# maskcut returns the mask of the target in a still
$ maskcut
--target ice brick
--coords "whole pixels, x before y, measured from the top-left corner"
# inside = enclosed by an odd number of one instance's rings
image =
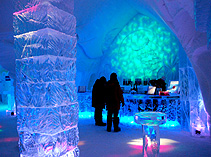
[[[57,7],[71,14],[73,14],[74,6],[74,0],[15,0],[14,3],[14,8],[15,12],[17,12],[21,10],[25,10],[32,7],[44,2],[48,2]]]
[[[17,84],[17,105],[20,107],[51,107],[63,105],[70,103],[75,103],[76,100],[77,102],[77,93],[76,89],[75,82],[51,82],[47,83],[25,83]]]
[[[17,122],[18,126],[17,128],[19,132],[24,131],[30,132],[33,133],[40,133],[51,136],[52,134],[56,134],[62,132],[62,131],[66,131],[72,128],[73,127],[77,126],[78,118],[78,104],[76,103],[68,103],[70,104],[66,104],[66,106],[62,106],[50,108],[38,107],[34,108],[24,107],[18,107],[17,111],[18,113],[18,118]]]
[[[180,53],[180,58],[184,58],[180,61],[180,68],[179,72],[180,78],[180,92],[181,108],[182,108],[179,121],[183,127],[189,131],[194,135],[196,134],[196,126],[200,126],[201,128],[199,131],[202,133],[199,133],[206,136],[208,133],[208,125],[207,127],[208,116],[206,112],[201,92],[199,84],[196,75],[192,66],[189,60],[185,54],[186,53]],[[197,119],[200,119],[200,123],[198,123]]]
[[[15,41],[14,39],[16,58],[18,59],[28,57],[43,55],[48,55],[63,56],[73,58],[77,55],[76,54],[75,48],[77,40],[75,36],[70,36],[50,28],[46,28],[36,31],[34,31],[15,36]]]
[[[74,58],[60,57],[48,55],[47,56],[37,57],[33,57],[21,59],[17,59],[16,62],[16,69],[17,83],[33,83],[44,82],[59,81],[57,82],[64,81],[74,81],[76,76],[76,59]]]
[[[22,34],[27,32],[36,31],[40,29],[47,28],[51,28],[63,33],[73,36],[75,35],[76,19],[73,15],[60,9],[59,8],[54,6],[50,3],[46,1],[44,2],[38,3],[38,4],[27,9],[17,12],[16,11],[13,15],[14,29],[14,34],[17,35]]]
[[[55,135],[51,135],[51,136],[43,134],[37,133],[33,133],[25,131],[23,132],[24,131],[19,132],[20,139],[19,143],[20,147],[20,152],[22,157],[29,157],[27,156],[34,157],[41,156],[45,157],[50,156],[60,156],[60,157],[68,153],[68,152],[72,154],[72,156],[79,156],[79,151],[77,145],[79,137],[78,127],[74,127],[64,132],[59,133]]]

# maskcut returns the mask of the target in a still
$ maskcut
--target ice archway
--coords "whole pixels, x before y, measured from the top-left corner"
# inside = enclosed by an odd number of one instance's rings
[[[202,1],[196,0],[150,0],[152,1],[143,0],[107,1],[95,2],[93,0],[89,0],[84,3],[75,2],[76,14],[75,14],[78,19],[77,26],[77,31],[79,36],[78,45],[78,62],[77,66],[78,70],[77,80],[78,84],[82,84],[87,85],[83,78],[89,78],[93,73],[88,72],[88,69],[97,69],[99,66],[101,61],[109,46],[113,41],[123,27],[128,21],[130,19],[139,13],[146,15],[159,21],[168,27],[175,34],[182,46],[188,57],[196,74],[200,87],[207,112],[211,115],[211,78],[210,80],[211,73],[210,66],[211,68],[210,29],[210,11],[211,5],[209,0]],[[81,18],[82,14],[86,16],[81,21]],[[101,75],[103,73],[95,75]]]

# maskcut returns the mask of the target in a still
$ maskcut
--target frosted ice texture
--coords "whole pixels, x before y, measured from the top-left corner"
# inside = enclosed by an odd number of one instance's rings
[[[17,25],[14,25],[14,34],[16,35],[21,34],[32,31],[36,31],[40,29],[47,28],[51,28],[68,35],[74,35],[75,33],[75,26],[76,18],[72,15],[54,6],[50,3],[49,2],[45,2],[27,9],[19,12],[14,13],[14,21]]]
[[[79,105],[79,111],[82,112],[94,112],[95,109],[92,107],[92,96],[91,94],[81,93],[76,94],[78,95],[78,100],[77,98]]]
[[[76,54],[75,48],[77,40],[75,36],[71,36],[52,29],[50,28],[46,28],[35,31],[34,31],[15,36],[15,41],[16,57],[17,59],[22,58],[35,56],[44,55],[49,55],[62,56],[66,57],[75,58]]]
[[[146,111],[156,111],[166,113],[168,121],[179,121],[181,117],[181,111],[180,102],[179,98],[169,98],[165,96],[158,98],[148,98],[143,96],[139,96],[127,94],[124,94],[124,100],[125,104],[124,107],[121,107],[119,113],[119,114],[121,117],[128,116],[134,116],[135,113]],[[93,108],[91,103],[92,101],[92,97],[91,93],[78,93],[78,102],[80,107],[79,108],[80,112],[94,112],[94,108]]]
[[[22,132],[21,130],[19,133],[20,140],[19,142],[19,146],[22,151],[22,156],[38,157],[49,156],[60,157],[69,153],[71,157],[75,156],[79,156],[79,151],[77,147],[78,139],[78,129],[76,126],[75,128],[56,134],[52,134],[51,136],[43,134],[27,132],[27,131]]]
[[[76,69],[76,60],[73,58],[68,58],[64,57],[47,55],[43,55],[42,57],[38,56],[20,59],[16,59],[16,74],[18,79],[17,82],[20,83],[41,83],[45,82],[49,84],[57,84],[61,81],[68,81],[69,84],[74,84],[75,75]],[[57,82],[51,82],[53,81],[59,81]]]
[[[180,53],[180,59],[181,57],[180,64],[179,74],[180,76],[180,90],[181,110],[180,117],[179,121],[183,128],[187,130],[191,131],[192,135],[194,136],[198,136],[196,133],[196,130],[201,132],[199,136],[205,136],[209,136],[208,125],[208,115],[205,109],[205,108],[200,88],[196,75],[192,66],[190,62],[185,53]]]
[[[79,156],[79,150],[77,146],[79,140],[77,122],[78,124],[78,111],[77,92],[75,84],[76,68],[76,49],[75,49],[77,40],[75,34],[76,20],[74,16],[60,9],[48,2],[38,3],[36,0],[36,6],[14,13],[14,22],[16,62],[16,68],[17,84],[16,89],[17,113],[17,127],[20,139],[19,142],[21,156]],[[35,4],[33,0],[31,4]]]
[[[159,156],[160,144],[160,139],[159,126],[150,126],[144,125],[142,126],[143,138],[143,152],[142,156],[150,157]]]
[[[14,8],[15,12],[18,12],[29,8],[33,8],[35,6],[39,5],[39,4],[47,2],[53,5],[62,10],[71,14],[73,14],[74,6],[74,0],[14,0]]]

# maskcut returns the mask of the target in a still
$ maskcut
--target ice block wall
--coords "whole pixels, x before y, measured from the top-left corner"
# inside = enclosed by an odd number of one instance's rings
[[[181,115],[180,119],[181,125],[184,129],[190,131],[193,136],[210,136],[209,127],[209,122],[208,124],[209,117],[207,112],[206,111],[200,87],[194,70],[191,63],[188,58],[186,54],[183,52],[179,52],[180,58],[180,66],[179,71],[180,79],[180,91],[181,111]]]
[[[76,50],[75,50],[77,39],[75,34],[76,30],[76,18],[72,15],[73,5],[73,0],[69,0],[65,1],[61,0],[23,0],[15,2],[16,11],[13,18],[14,22],[14,32],[16,60],[16,74],[17,80],[16,91],[17,113],[17,128],[19,136],[19,146],[21,156],[43,156],[79,156],[78,141],[79,141],[78,126],[78,111],[77,92],[75,84],[76,68]]]

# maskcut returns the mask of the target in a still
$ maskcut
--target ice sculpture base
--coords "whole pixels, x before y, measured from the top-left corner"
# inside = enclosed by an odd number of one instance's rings
[[[157,157],[159,156],[160,142],[159,125],[166,123],[167,117],[165,113],[157,112],[139,112],[141,113],[136,113],[134,119],[135,117],[135,122],[142,125],[143,139],[143,152],[142,156],[147,157]]]

